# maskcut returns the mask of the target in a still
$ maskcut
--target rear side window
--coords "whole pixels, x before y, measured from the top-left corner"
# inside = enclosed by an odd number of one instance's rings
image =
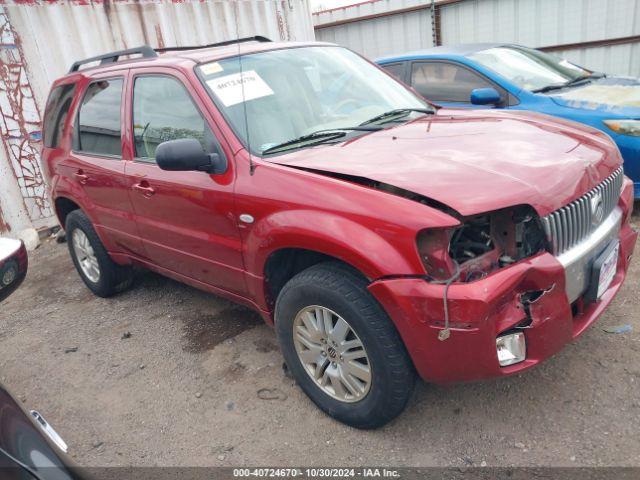
[[[136,78],[134,83],[133,106],[133,119],[135,148],[136,158],[155,160],[155,151],[160,143],[171,140],[187,138],[193,138],[200,141],[205,151],[210,152],[214,151],[213,145],[215,140],[211,131],[202,115],[193,102],[188,92],[181,82],[168,76],[144,76]]]
[[[68,84],[59,86],[53,89],[50,94],[46,105],[43,126],[43,143],[46,148],[56,148],[59,146],[64,127],[68,112],[72,102],[75,91],[75,84]]]
[[[435,101],[442,101],[470,103],[470,92],[475,89],[493,87],[490,83],[480,76],[461,66],[443,62],[420,62],[412,64],[411,84],[417,91],[427,99]]]
[[[123,82],[123,78],[115,79],[101,80],[91,83],[87,89],[81,104],[76,122],[75,148],[77,151],[101,155],[116,156],[121,156],[121,122],[120,118]]]

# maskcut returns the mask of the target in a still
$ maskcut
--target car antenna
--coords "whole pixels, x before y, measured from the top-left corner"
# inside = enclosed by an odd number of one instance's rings
[[[247,149],[249,157],[249,167],[250,175],[253,176],[255,171],[256,166],[255,166],[252,155],[249,128],[245,92],[245,87],[242,62],[241,47],[241,42],[237,42],[239,67],[241,89],[244,118],[247,143]],[[235,2],[235,16],[236,36],[240,40],[239,22],[238,18],[239,14],[238,7],[238,2]]]

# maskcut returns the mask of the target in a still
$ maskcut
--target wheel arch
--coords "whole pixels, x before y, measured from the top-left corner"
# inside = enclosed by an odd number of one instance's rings
[[[78,209],[82,210],[81,206],[73,200],[65,196],[59,196],[54,199],[55,212],[59,222],[63,229],[65,228],[66,219],[69,214],[73,211]]]
[[[261,220],[254,225],[245,238],[244,246],[246,267],[250,283],[249,288],[259,304],[271,311],[277,294],[284,284],[298,272],[315,264],[325,261],[339,262],[359,274],[370,282],[386,275],[416,273],[418,256],[414,259],[407,258],[407,252],[402,252],[374,230],[346,218],[327,212],[300,210],[296,211],[280,212]],[[415,253],[415,247],[411,246],[411,253]]]
[[[86,202],[91,201],[87,198],[78,198],[78,196],[69,194],[68,192],[61,192],[53,198],[54,208],[55,213],[62,228],[66,230],[66,220],[69,214],[74,211],[79,210],[86,215],[89,220],[92,224],[100,240],[109,252],[115,251],[115,246],[103,228],[96,222],[91,207]],[[116,261],[121,264],[129,264],[130,260],[123,258]]]
[[[264,275],[265,295],[269,305],[274,305],[277,298],[280,292],[287,282],[300,272],[320,263],[330,263],[337,264],[370,283],[371,279],[366,277],[362,272],[352,265],[340,258],[317,251],[304,248],[295,248],[285,247],[272,252],[267,259],[264,266]]]

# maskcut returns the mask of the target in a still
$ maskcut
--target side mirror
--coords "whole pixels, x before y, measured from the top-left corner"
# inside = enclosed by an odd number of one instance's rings
[[[501,102],[501,97],[497,90],[493,88],[481,88],[472,90],[470,97],[471,103],[475,105],[484,105],[497,104]]]
[[[225,157],[219,153],[207,154],[198,140],[193,138],[186,138],[163,142],[156,148],[156,162],[161,169],[169,171],[202,171],[214,174],[220,174],[226,172],[227,168],[227,161]]]

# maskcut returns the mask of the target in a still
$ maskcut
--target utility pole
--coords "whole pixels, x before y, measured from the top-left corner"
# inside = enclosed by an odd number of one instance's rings
[[[436,0],[431,0],[431,7],[430,11],[432,31],[432,46],[439,46],[439,22],[436,17],[439,13],[436,7]]]

